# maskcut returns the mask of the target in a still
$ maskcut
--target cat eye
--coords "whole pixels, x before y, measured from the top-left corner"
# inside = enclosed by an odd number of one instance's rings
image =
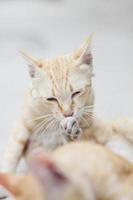
[[[78,92],[74,92],[71,97],[73,98],[82,92],[80,91],[76,91]]]
[[[58,100],[54,97],[49,97],[51,98],[47,98],[46,100],[51,102],[55,102],[53,101],[58,102]]]

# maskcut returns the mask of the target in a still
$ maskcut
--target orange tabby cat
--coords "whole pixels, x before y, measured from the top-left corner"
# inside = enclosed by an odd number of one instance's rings
[[[93,67],[92,60],[92,55],[90,49],[90,37],[80,48],[69,55],[59,57],[54,59],[38,60],[33,59],[24,54],[23,54],[29,65],[29,71],[31,78],[31,83],[27,92],[20,118],[17,121],[12,134],[10,140],[3,163],[3,171],[7,171],[12,172],[16,170],[16,167],[20,159],[24,154],[37,146],[42,146],[48,150],[52,150],[59,146],[74,140],[91,140],[109,147],[114,151],[120,154],[129,160],[133,162],[133,121],[129,120],[118,123],[116,122],[108,122],[93,116],[94,97],[93,93],[92,84]]]
[[[29,88],[27,92],[21,114],[15,125],[7,148],[2,167],[2,172],[11,172],[16,171],[16,167],[19,161],[25,153],[30,151],[34,147],[42,145],[45,149],[49,150],[53,150],[58,146],[68,143],[69,141],[78,140],[81,138],[83,130],[91,125],[92,120],[93,102],[94,98],[93,95],[93,91],[91,86],[92,68],[92,56],[90,50],[90,37],[82,46],[82,47],[71,54],[66,56],[62,56],[54,59],[44,60],[35,60],[31,58],[24,54],[23,55],[27,61],[29,66],[29,73],[31,78],[31,82]],[[3,197],[2,191],[0,191],[0,197]]]
[[[29,73],[31,77],[31,83],[27,92],[21,114],[20,118],[17,121],[13,130],[4,160],[3,167],[3,171],[7,171],[12,172],[16,170],[16,167],[20,159],[26,151],[31,149],[35,146],[41,145],[48,150],[52,150],[59,146],[67,143],[67,142],[80,139],[82,134],[83,130],[91,125],[92,120],[93,102],[94,101],[93,92],[91,85],[92,69],[92,56],[90,50],[90,37],[84,44],[81,48],[69,55],[59,57],[54,59],[44,60],[39,60],[37,61],[31,58],[24,54],[23,55],[27,61],[29,66]]]
[[[0,182],[13,196],[17,200],[73,200],[133,200],[133,165],[127,161],[118,156],[114,154],[110,151],[99,145],[94,144],[90,144],[86,142],[78,143],[71,143],[59,148],[53,152],[51,156],[40,153],[36,154],[30,163],[30,167],[33,173],[28,175],[23,176],[17,175],[0,174]]]

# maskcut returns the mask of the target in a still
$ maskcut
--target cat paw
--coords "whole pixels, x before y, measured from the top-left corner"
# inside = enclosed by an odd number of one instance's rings
[[[61,121],[61,128],[63,131],[63,133],[67,139],[72,141],[78,139],[80,137],[81,133],[82,132],[80,126],[79,128],[79,124],[77,120],[73,117],[68,117],[64,119]]]
[[[0,188],[0,199],[7,199],[8,197],[8,195],[5,190],[1,187]]]

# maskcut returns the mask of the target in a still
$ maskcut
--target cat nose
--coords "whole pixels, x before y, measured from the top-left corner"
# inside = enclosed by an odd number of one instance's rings
[[[73,114],[73,111],[66,111],[63,113],[64,117],[69,117],[73,116],[74,112]]]

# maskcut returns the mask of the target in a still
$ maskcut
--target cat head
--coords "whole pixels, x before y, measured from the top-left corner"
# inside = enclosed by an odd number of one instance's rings
[[[49,112],[53,112],[59,120],[62,118],[72,116],[76,117],[79,120],[82,114],[87,115],[91,109],[94,102],[93,103],[94,99],[91,82],[92,83],[93,68],[91,48],[91,37],[89,37],[80,48],[76,50],[72,53],[68,55],[59,57],[54,59],[42,60],[36,60],[23,53],[23,56],[26,60],[28,64],[29,68],[29,72],[31,79],[32,84],[31,89],[31,97],[37,102],[43,102],[48,109],[49,107]]]
[[[30,162],[30,166],[32,173],[32,175],[26,175],[4,174],[0,174],[0,184],[9,191],[15,200],[60,200],[58,199],[67,200],[95,200],[94,193],[91,183],[89,182],[87,177],[87,182],[85,176],[79,180],[73,176],[69,175],[69,172],[65,173],[65,170],[62,171],[61,169],[54,160],[50,159],[48,156],[44,155],[39,155],[34,159]]]

